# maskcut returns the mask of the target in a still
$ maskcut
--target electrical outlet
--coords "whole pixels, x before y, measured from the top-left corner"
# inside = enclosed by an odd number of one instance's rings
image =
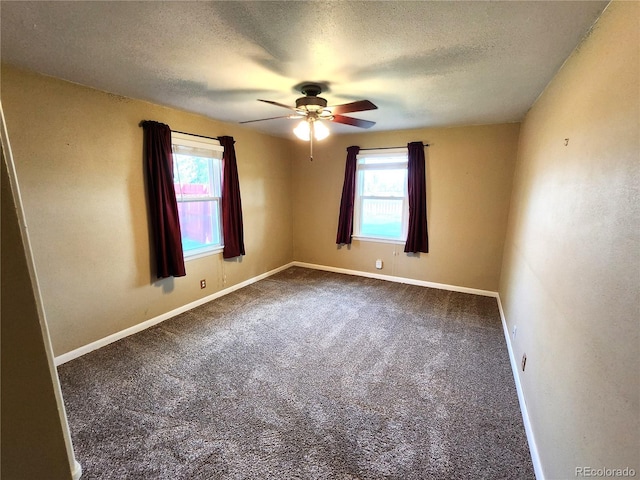
[[[526,353],[524,353],[522,357],[521,366],[523,373],[525,370],[527,359]]]
[[[201,281],[200,279],[200,288],[202,289],[206,288],[206,279],[202,279]]]
[[[377,269],[382,269],[383,267],[383,263],[381,259],[377,259],[375,263],[376,270]]]

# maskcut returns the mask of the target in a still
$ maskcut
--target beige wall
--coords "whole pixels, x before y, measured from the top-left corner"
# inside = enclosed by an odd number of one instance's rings
[[[639,401],[640,242],[640,117],[639,32],[640,2],[613,2],[603,14],[591,34],[573,54],[526,117],[522,126],[500,291],[510,331],[516,324],[518,328],[514,346],[516,358],[528,354],[527,370],[520,375],[536,441],[547,479],[574,478],[576,466],[619,468],[630,467],[640,474]]]
[[[2,98],[38,274],[55,354],[60,355],[167,312],[215,292],[293,261],[291,197],[291,143],[286,140],[256,133],[242,127],[211,120],[201,116],[117,96],[54,79],[2,66]],[[143,171],[142,130],[138,125],[142,119],[161,121],[175,130],[210,136],[231,135],[235,138],[244,218],[246,255],[241,262],[222,261],[221,254],[187,262],[187,277],[157,281],[151,275],[150,244]],[[207,279],[207,289],[200,290],[199,279]]]
[[[38,479],[67,480],[72,479],[71,468],[73,459],[65,416],[60,414],[61,404],[60,389],[51,356],[47,351],[49,339],[42,325],[31,275],[28,266],[28,259],[23,242],[16,207],[17,202],[11,187],[9,171],[5,162],[3,141],[2,159],[1,244],[2,280],[1,285],[1,377],[2,381],[1,406],[2,458],[0,476],[6,480],[34,480]]]
[[[308,145],[298,146],[293,164],[294,257],[298,261],[493,291],[497,291],[501,267],[503,244],[506,229],[513,171],[516,159],[519,124],[441,128],[374,133],[362,133],[331,137],[316,145],[313,163],[308,158]],[[403,146],[412,141],[422,141],[431,145],[425,149],[427,168],[427,200],[430,253],[411,257],[403,252],[404,245],[398,245],[354,240],[351,247],[337,248],[335,242],[347,147],[353,145],[368,148],[391,146]],[[375,261],[378,257],[385,263],[382,270],[375,270]]]

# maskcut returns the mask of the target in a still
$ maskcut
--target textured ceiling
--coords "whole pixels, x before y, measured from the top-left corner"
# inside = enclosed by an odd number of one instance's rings
[[[370,99],[380,109],[350,115],[378,122],[371,130],[389,130],[435,126],[482,124],[519,121],[605,8],[607,1],[444,2],[418,1],[357,2],[353,1],[291,2],[246,1],[184,2],[0,1],[2,61],[110,92],[196,112],[222,121],[235,122],[288,114],[286,109],[255,101],[260,98],[292,105],[301,94],[293,88],[305,80],[326,82],[330,89],[322,95],[332,105],[363,99]],[[252,128],[280,136],[291,136],[292,121],[282,119],[248,124]],[[356,132],[358,128],[331,123],[333,133]]]

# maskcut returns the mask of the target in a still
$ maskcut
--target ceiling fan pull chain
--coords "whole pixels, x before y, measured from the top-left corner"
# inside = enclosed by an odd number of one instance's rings
[[[315,134],[315,129],[313,120],[309,122],[310,130],[310,139],[309,137],[310,143],[310,161],[313,161],[313,142]]]

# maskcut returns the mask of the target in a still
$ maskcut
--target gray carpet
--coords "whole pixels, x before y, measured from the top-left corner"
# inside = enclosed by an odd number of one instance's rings
[[[58,367],[77,457],[87,479],[533,479],[534,475],[495,299],[294,267]]]

